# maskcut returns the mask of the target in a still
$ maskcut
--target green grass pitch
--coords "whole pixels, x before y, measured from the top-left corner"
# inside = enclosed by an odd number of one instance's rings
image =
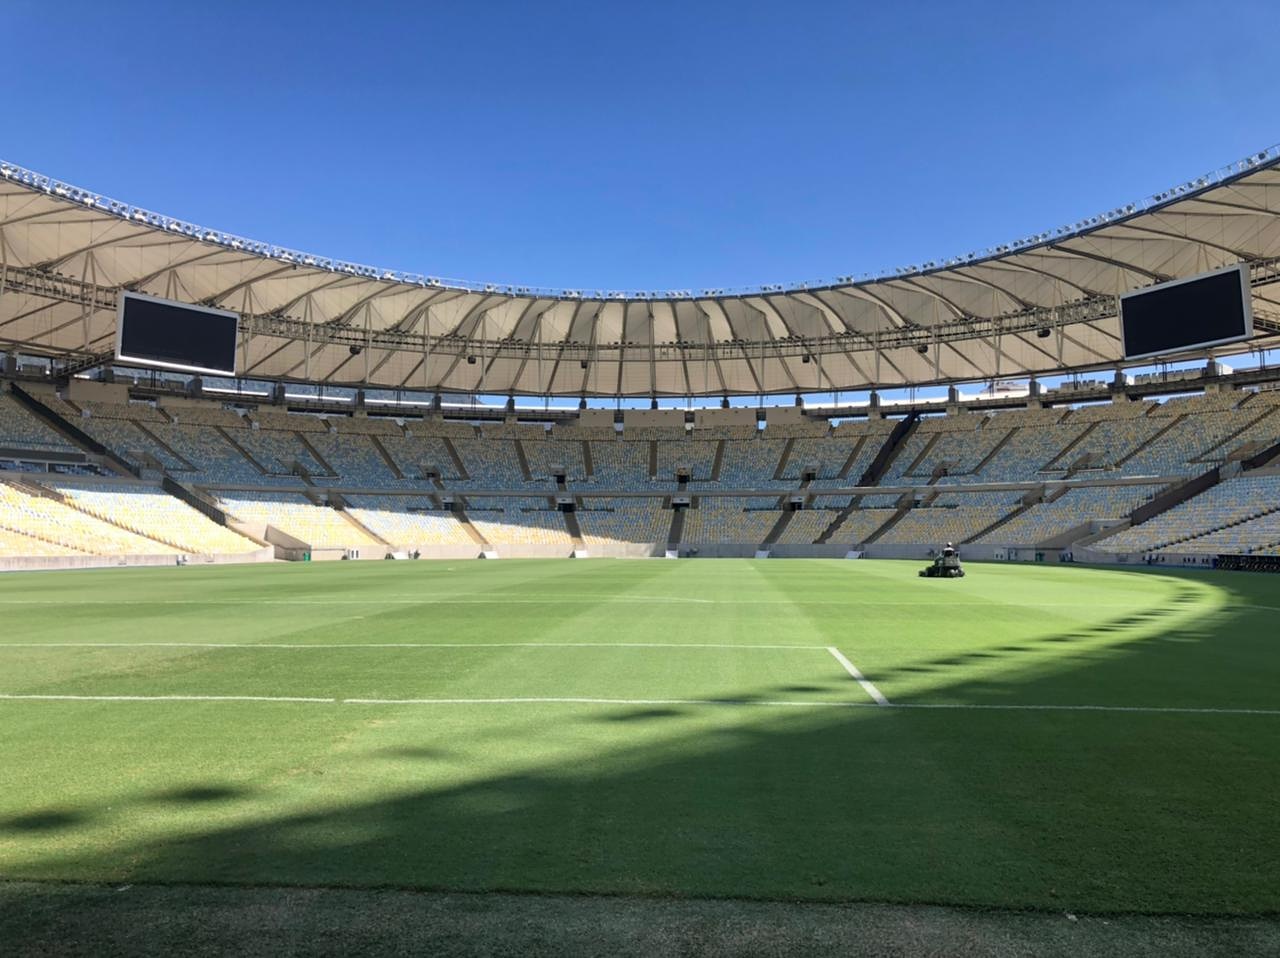
[[[1280,580],[1260,575],[974,564],[965,580],[919,580],[919,563],[815,560],[344,563],[4,575],[0,591],[0,879],[489,890],[961,904],[1098,911],[1260,914],[1280,911]],[[830,648],[866,677],[861,685]]]

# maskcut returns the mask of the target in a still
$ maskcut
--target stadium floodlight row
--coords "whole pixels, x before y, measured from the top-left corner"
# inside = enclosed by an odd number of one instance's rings
[[[167,217],[5,163],[0,165],[0,323],[7,349],[54,359],[70,372],[109,362],[123,290],[232,311],[240,316],[238,374],[257,379],[473,394],[634,397],[751,395],[869,389],[1057,374],[1070,370],[1113,369],[1122,359],[1117,297],[1130,290],[1236,264],[1248,265],[1255,338],[1219,350],[1220,354],[1274,346],[1280,325],[1280,217],[1267,197],[1280,182],[1280,151],[1272,148],[1144,200],[978,253],[912,265],[886,275],[736,290],[621,292],[455,282],[305,254]]]

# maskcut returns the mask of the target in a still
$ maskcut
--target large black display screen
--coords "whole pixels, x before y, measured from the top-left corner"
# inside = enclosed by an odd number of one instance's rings
[[[1120,307],[1125,359],[1143,358],[1243,340],[1252,336],[1252,312],[1247,270],[1243,265],[1184,280],[1174,281],[1127,294],[1121,297]]]
[[[196,307],[125,291],[121,296],[118,312],[116,358],[120,361],[173,370],[235,376],[238,315],[227,311]]]

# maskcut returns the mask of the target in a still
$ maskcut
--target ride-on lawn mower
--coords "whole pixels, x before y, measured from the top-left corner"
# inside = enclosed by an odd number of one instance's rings
[[[919,571],[919,577],[934,577],[953,578],[963,577],[965,573],[961,565],[958,554],[952,544],[948,543],[939,555],[935,557],[932,564]]]

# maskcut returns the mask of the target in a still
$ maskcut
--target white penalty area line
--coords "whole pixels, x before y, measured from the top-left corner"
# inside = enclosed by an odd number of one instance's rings
[[[879,706],[887,706],[892,705],[874,684],[870,682],[854,664],[835,647],[827,647],[827,651],[836,659],[845,670],[862,688],[874,701]]]
[[[0,693],[0,702],[150,703],[245,703],[391,706],[576,705],[601,706],[674,706],[740,708],[851,709],[1076,712],[1107,712],[1184,715],[1225,715],[1280,716],[1280,709],[1194,707],[946,703],[885,703],[834,701],[651,698],[631,699],[584,697],[422,698],[350,698],[328,697],[227,695],[100,695]]]
[[[620,648],[665,649],[768,650],[821,650],[827,647],[812,645],[748,645],[724,643],[646,643],[624,642],[510,642],[488,643],[211,643],[189,642],[75,642],[19,643],[0,642],[0,649],[118,648],[177,648],[255,650],[396,649],[453,649],[544,648],[564,649],[577,648],[605,649]]]

